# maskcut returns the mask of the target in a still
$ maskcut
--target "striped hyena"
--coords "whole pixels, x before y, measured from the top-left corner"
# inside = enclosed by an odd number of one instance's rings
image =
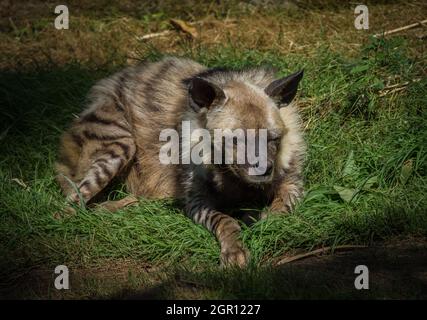
[[[209,69],[191,60],[169,57],[155,63],[148,63],[126,69],[96,84],[91,91],[88,106],[72,124],[62,137],[59,159],[56,165],[57,179],[69,202],[85,204],[106,187],[116,177],[121,177],[131,195],[121,200],[105,202],[101,205],[112,211],[136,202],[136,197],[141,196],[148,198],[177,198],[185,200],[185,213],[196,222],[203,225],[215,235],[221,246],[221,260],[223,264],[244,265],[249,257],[239,238],[240,224],[229,214],[231,209],[251,205],[259,205],[268,207],[267,212],[289,212],[303,193],[301,170],[305,148],[296,107],[292,101],[296,94],[302,71],[277,80],[274,70],[267,68],[256,68],[237,71],[220,68]],[[190,121],[192,130],[202,128],[212,132],[216,129],[267,129],[267,165],[263,175],[248,175],[249,164],[208,164],[164,164],[159,161],[159,153],[164,143],[158,139],[163,129],[175,129],[180,132],[182,121]],[[181,133],[179,144],[185,138]]]

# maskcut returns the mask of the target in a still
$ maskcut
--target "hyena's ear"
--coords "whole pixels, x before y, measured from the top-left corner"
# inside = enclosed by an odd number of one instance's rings
[[[302,70],[280,79],[276,80],[269,84],[265,90],[265,93],[275,100],[283,104],[288,104],[292,101],[295,96],[297,92],[298,85],[303,76],[303,70]]]
[[[203,108],[209,108],[214,102],[219,103],[225,100],[226,97],[224,91],[216,85],[206,80],[201,78],[195,77],[190,80],[188,88],[190,104],[192,108],[196,111],[198,111]]]

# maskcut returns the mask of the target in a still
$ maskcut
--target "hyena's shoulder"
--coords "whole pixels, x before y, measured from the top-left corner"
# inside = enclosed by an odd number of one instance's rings
[[[144,106],[149,103],[150,98],[158,99],[161,97],[173,100],[173,95],[182,95],[184,88],[183,80],[203,71],[205,67],[198,63],[189,59],[173,57],[167,56],[156,62],[143,62],[138,65],[128,67],[112,75],[97,82],[91,89],[88,95],[88,108],[93,109],[98,104],[95,103],[98,99],[101,103],[106,99],[111,99],[119,103],[130,106],[134,103],[140,106]],[[87,109],[83,113],[89,113],[92,111]],[[143,99],[148,96],[149,99]]]
[[[156,62],[148,63],[144,63],[134,68],[134,77],[131,79],[140,83],[143,82],[148,86],[144,89],[150,89],[159,90],[163,88],[167,89],[166,85],[169,85],[182,87],[183,83],[183,80],[193,76],[198,73],[200,73],[207,68],[198,63],[189,59],[167,56]]]

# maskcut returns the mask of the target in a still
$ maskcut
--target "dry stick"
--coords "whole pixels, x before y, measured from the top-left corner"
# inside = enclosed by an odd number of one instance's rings
[[[402,86],[404,87],[400,87],[387,91],[380,92],[379,97],[383,97],[389,94],[390,94],[402,91],[406,89],[406,86]]]
[[[296,255],[291,257],[287,257],[283,259],[276,263],[276,265],[280,265],[303,259],[308,257],[313,256],[330,251],[343,250],[348,250],[360,248],[365,248],[368,246],[358,245],[340,245],[342,246],[331,247],[331,246],[318,249],[305,253]]]
[[[17,178],[14,178],[10,180],[13,181],[17,183],[19,185],[25,189],[28,189],[28,187],[21,179]]]
[[[387,86],[382,89],[382,91],[385,90],[394,89],[392,88],[401,87],[407,86],[410,82],[408,80],[407,82],[399,83]]]
[[[389,94],[401,91],[405,89],[410,82],[403,82],[405,83],[400,83],[388,86],[379,91],[379,97],[383,97]]]
[[[383,89],[379,91],[379,97],[382,97],[386,95],[404,90],[407,86],[411,83],[419,82],[421,80],[420,78],[416,78],[411,81],[403,82],[404,83],[399,83],[392,85],[387,86],[383,88]]]
[[[427,23],[427,19],[416,23],[414,23],[409,25],[394,29],[381,33],[375,34],[374,36],[375,38],[392,34],[402,31],[414,28],[420,26],[422,26]]]
[[[145,35],[136,37],[137,40],[147,40],[153,38],[159,37],[166,36],[174,32],[172,31],[174,30],[165,30],[165,31],[147,34]],[[218,21],[212,21],[206,20],[208,21],[202,21],[190,22],[187,24],[191,26],[196,25],[202,25],[206,23],[218,23]],[[229,19],[221,23],[228,24],[226,23],[230,23],[232,24],[236,22],[235,21],[234,19]]]
[[[153,38],[164,36],[166,36],[172,33],[174,31],[170,30],[165,30],[165,31],[154,33],[148,34],[141,36],[136,37],[137,40],[147,40]],[[192,26],[193,25],[202,24],[205,22],[201,21],[195,21],[197,22],[193,22],[187,23]]]
[[[165,31],[154,33],[148,34],[141,36],[137,37],[137,40],[145,40],[157,37],[165,36],[173,32],[171,30],[167,30]]]

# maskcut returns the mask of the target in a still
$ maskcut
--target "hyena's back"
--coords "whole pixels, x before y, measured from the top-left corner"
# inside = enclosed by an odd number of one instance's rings
[[[177,128],[185,111],[186,103],[186,91],[183,80],[206,69],[200,65],[187,59],[166,58],[159,62],[129,68],[101,81],[91,89],[89,105],[72,124],[68,131],[62,136],[60,154],[56,167],[58,180],[64,193],[74,202],[79,202],[79,195],[75,191],[76,186],[86,202],[106,187],[111,180],[121,172],[126,172],[126,184],[129,192],[135,195],[143,195],[147,197],[180,197],[177,181],[179,172],[174,166],[162,166],[159,161],[159,135],[161,130],[167,128]]]

